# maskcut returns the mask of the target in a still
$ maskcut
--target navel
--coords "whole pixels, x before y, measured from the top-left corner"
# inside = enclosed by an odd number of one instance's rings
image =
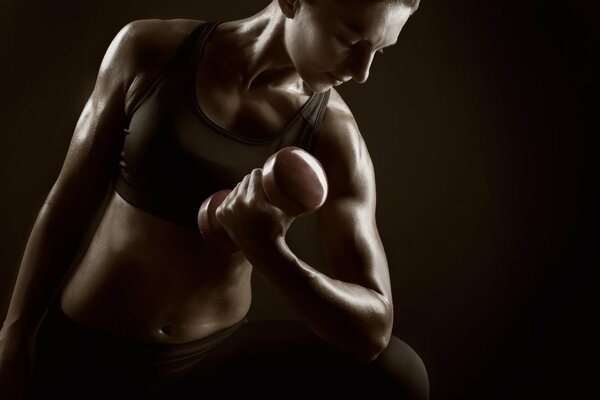
[[[168,323],[161,326],[158,331],[160,335],[172,335],[174,332],[174,326],[171,324]]]

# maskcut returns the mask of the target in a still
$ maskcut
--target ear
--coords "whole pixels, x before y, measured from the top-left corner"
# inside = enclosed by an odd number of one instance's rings
[[[278,0],[278,3],[283,15],[288,18],[293,18],[299,7],[300,0]]]

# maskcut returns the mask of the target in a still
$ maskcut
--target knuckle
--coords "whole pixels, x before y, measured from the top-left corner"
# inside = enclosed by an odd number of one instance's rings
[[[215,212],[218,215],[226,215],[229,213],[230,213],[232,206],[232,204],[231,204],[233,200],[230,199],[230,200],[222,202],[216,209]]]
[[[237,188],[242,185],[245,185],[247,182],[249,178],[249,175],[245,175],[242,179],[238,184],[236,187]]]

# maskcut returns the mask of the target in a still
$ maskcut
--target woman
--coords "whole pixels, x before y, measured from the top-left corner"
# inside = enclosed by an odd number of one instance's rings
[[[369,155],[350,110],[333,87],[347,81],[366,82],[375,53],[395,43],[404,24],[419,4],[417,0],[342,1],[274,0],[258,14],[239,21],[208,23],[195,20],[139,20],[126,25],[112,41],[101,64],[95,88],[79,119],[62,170],[38,216],[27,245],[0,341],[0,395],[16,397],[24,390],[27,348],[31,343],[32,393],[39,397],[92,395],[105,396],[120,388],[133,395],[199,393],[227,382],[252,384],[261,376],[295,391],[308,387],[306,380],[327,382],[332,391],[374,389],[373,384],[390,385],[408,398],[427,398],[427,376],[421,360],[406,344],[392,336],[393,309],[387,263],[375,222],[375,179]],[[329,178],[329,196],[318,212],[319,230],[331,273],[326,276],[296,257],[286,245],[285,235],[293,219],[268,203],[261,188],[261,167],[270,154],[292,144],[314,153]],[[253,268],[266,275],[296,309],[304,323],[246,321],[251,299],[250,278]],[[219,189],[236,187],[217,211],[217,216],[240,251],[227,255],[204,243],[196,224],[196,214],[203,199]],[[35,327],[48,309],[35,335]]]

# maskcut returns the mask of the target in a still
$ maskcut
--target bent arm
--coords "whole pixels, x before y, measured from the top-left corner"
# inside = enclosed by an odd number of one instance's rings
[[[321,138],[316,153],[328,176],[329,188],[328,199],[318,213],[319,229],[322,243],[330,271],[329,275],[320,272],[297,257],[287,246],[284,238],[280,238],[272,244],[272,248],[261,256],[248,254],[249,261],[269,279],[291,303],[314,333],[333,346],[359,360],[367,362],[373,360],[387,345],[390,339],[393,321],[393,308],[387,260],[375,221],[375,179],[372,162],[353,118],[347,109],[343,112],[329,111],[323,123]]]
[[[371,362],[387,347],[391,333],[393,309],[390,300],[380,293],[362,284],[349,282],[325,275],[298,258],[287,246],[282,239],[271,252],[268,261],[256,259],[249,260],[255,267],[268,276],[270,280],[287,299],[314,333],[328,343],[361,362]]]

